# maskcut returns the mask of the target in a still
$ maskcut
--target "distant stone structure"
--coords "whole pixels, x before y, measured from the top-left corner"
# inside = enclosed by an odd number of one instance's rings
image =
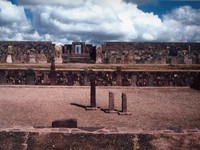
[[[0,63],[46,63],[50,63],[52,55],[55,56],[55,63],[93,63],[116,64],[172,64],[200,64],[200,43],[167,43],[145,42],[106,42],[101,45],[94,46],[91,44],[87,44],[84,42],[72,42],[71,44],[59,45],[52,44],[52,42],[14,41],[0,41]],[[33,58],[33,52],[31,53],[30,49],[34,49],[35,58]]]

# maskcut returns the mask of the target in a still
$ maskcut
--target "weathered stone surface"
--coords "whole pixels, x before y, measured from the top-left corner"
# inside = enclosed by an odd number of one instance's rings
[[[46,64],[47,62],[47,58],[43,51],[43,49],[39,55],[38,53],[37,62],[40,64]]]
[[[35,83],[35,72],[32,70],[30,69],[25,72],[26,79],[25,83],[30,85],[34,85]]]
[[[78,132],[76,133],[68,133],[60,131],[61,132],[46,132],[41,130],[40,133],[36,132],[10,132],[0,131],[0,150],[25,149],[32,149],[36,150],[37,149],[89,149],[87,150],[94,149],[102,150],[107,149],[107,150],[122,149],[130,150],[134,149],[137,150],[141,149],[142,150],[146,149],[151,150],[158,150],[162,149],[167,150],[174,149],[183,150],[194,149],[196,150],[200,148],[200,134],[198,133],[183,134],[169,133],[162,133],[152,134],[148,133],[144,134],[145,133],[139,133],[135,134],[133,133],[129,134],[125,133],[124,134],[120,133],[106,133],[101,129],[102,133],[95,134]]]

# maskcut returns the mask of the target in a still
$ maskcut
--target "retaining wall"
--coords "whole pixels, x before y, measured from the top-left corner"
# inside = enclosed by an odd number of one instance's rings
[[[179,150],[187,150],[191,149],[196,150],[200,149],[200,132],[198,129],[182,130],[183,129],[168,130],[143,132],[139,131],[134,131],[130,128],[114,128],[110,127],[94,128],[85,128],[78,128],[20,128],[4,129],[0,129],[0,149],[3,150],[26,149],[37,150],[41,149],[44,150],[56,149],[75,150],[92,150],[96,149],[101,150],[123,150],[121,149],[130,150],[170,150],[174,149]]]
[[[96,83],[97,86],[190,86],[199,73],[199,70],[187,70],[177,71],[173,70],[161,71],[136,71],[132,70],[128,71],[116,70],[94,70]],[[72,86],[90,86],[90,71],[86,70],[57,70],[56,75],[55,82],[51,82],[50,75],[50,70],[41,70],[33,69],[35,70],[27,69],[0,69],[0,84],[5,84],[34,85],[51,85],[49,84]]]

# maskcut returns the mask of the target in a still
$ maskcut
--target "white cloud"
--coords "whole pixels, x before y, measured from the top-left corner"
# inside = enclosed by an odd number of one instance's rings
[[[23,6],[17,6],[8,1],[0,1],[0,39],[3,40],[39,40],[40,38],[40,37],[38,32],[33,30],[32,27],[31,23],[28,21]]]
[[[163,22],[167,28],[167,33],[166,33],[168,41],[176,41],[189,42],[194,41],[199,42],[200,40],[200,9],[197,10],[193,9],[189,6],[184,6],[173,10],[172,12],[167,14],[163,16]]]
[[[60,42],[65,43],[73,41],[86,41],[94,43],[100,43],[106,41],[182,41],[186,42],[189,41],[199,41],[200,37],[200,10],[194,9],[188,6],[177,8],[160,18],[152,13],[146,13],[138,9],[137,4],[147,2],[147,0],[137,1],[139,0],[106,0],[102,1],[98,0],[78,0],[74,1],[68,0],[64,1],[60,0],[43,1],[39,0],[18,0],[19,6],[13,5],[7,1],[0,1],[0,39],[33,40],[51,40],[54,42]],[[32,14],[32,22],[30,22],[25,13],[24,8],[28,8]]]

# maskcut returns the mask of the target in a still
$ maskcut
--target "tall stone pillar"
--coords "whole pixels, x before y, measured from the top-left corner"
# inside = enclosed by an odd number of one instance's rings
[[[132,113],[128,112],[127,107],[127,99],[126,94],[122,93],[122,109],[120,113],[119,111],[119,115],[132,115],[130,114]]]
[[[50,75],[49,73],[50,79],[50,83],[51,85],[55,85],[56,83],[56,76],[55,63],[54,57],[52,57],[50,71]]]
[[[97,109],[96,102],[96,91],[95,78],[95,74],[92,70],[90,73],[90,86],[91,84],[90,91],[90,106],[85,108],[87,109],[85,110],[96,110]]]

